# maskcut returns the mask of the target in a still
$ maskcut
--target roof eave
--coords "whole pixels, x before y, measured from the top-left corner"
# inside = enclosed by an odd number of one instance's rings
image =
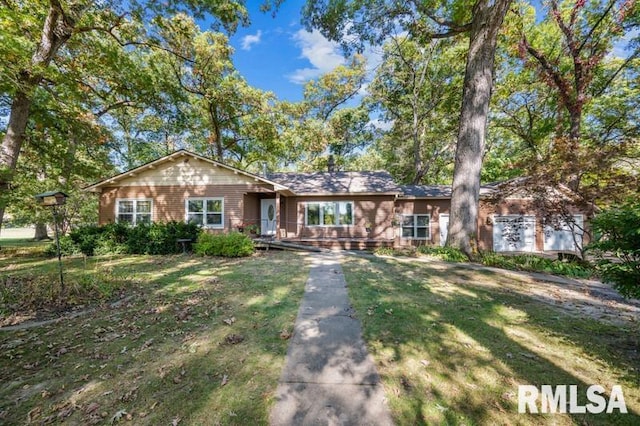
[[[304,192],[299,192],[294,195],[301,196],[399,196],[402,194],[398,192],[310,192],[302,193]]]
[[[113,184],[117,184],[117,180],[128,177],[132,177],[136,174],[147,169],[152,169],[157,165],[167,161],[173,161],[172,158],[179,157],[190,156],[196,159],[208,162],[218,167],[225,168],[232,171],[237,174],[240,174],[273,186],[275,191],[287,191],[290,189],[283,185],[265,178],[233,167],[186,150],[182,149],[165,156],[139,166],[116,175],[110,177],[83,188],[83,191],[92,192],[100,192],[100,188]]]

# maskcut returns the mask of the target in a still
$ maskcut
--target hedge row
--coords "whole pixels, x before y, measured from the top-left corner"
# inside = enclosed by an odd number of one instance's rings
[[[163,223],[140,224],[135,226],[131,226],[125,223],[115,223],[102,226],[86,226],[75,229],[60,239],[61,252],[64,256],[83,253],[88,256],[108,254],[143,254],[158,255],[177,254],[182,252],[182,245],[178,243],[178,239],[189,239],[194,241],[193,247],[196,254],[212,256],[235,257],[242,257],[251,255],[254,251],[253,241],[246,235],[235,232],[224,234],[209,234],[202,231],[197,224],[172,221]],[[47,255],[57,255],[56,247],[53,243],[47,250]]]
[[[189,239],[196,240],[201,231],[197,224],[172,221],[163,223],[140,224],[135,226],[131,226],[125,223],[114,223],[102,226],[85,226],[72,230],[68,235],[61,238],[60,242],[62,255],[68,255],[82,253],[88,256],[107,254],[149,254],[160,255],[182,253],[182,246],[177,243],[177,239]],[[57,250],[54,243],[48,250],[49,254],[55,254]]]

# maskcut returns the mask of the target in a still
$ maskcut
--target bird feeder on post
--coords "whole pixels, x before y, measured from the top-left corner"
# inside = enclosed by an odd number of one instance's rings
[[[59,268],[59,274],[61,289],[61,295],[64,295],[65,291],[61,258],[61,253],[59,233],[58,220],[59,212],[58,207],[63,206],[66,202],[68,195],[61,191],[50,191],[41,194],[35,195],[35,197],[39,204],[45,207],[51,207],[53,212],[54,226],[56,244]]]

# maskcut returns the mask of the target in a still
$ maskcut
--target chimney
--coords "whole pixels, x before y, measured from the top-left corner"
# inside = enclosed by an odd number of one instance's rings
[[[329,155],[327,164],[327,168],[329,173],[333,173],[335,170],[335,162],[334,157],[333,155]]]

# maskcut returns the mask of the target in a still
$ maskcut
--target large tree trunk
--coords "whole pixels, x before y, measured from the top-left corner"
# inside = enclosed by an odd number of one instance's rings
[[[49,239],[46,223],[42,222],[37,222],[35,226],[35,231],[34,240],[39,241],[46,239]]]
[[[494,64],[497,36],[511,0],[478,0],[473,9],[473,16],[463,89],[463,94],[452,190],[451,206],[447,245],[461,250],[471,258],[472,254],[471,241],[477,241],[477,224],[480,184],[480,176],[485,143],[486,127],[494,73]]]
[[[0,229],[4,214],[5,206],[4,196],[9,190],[9,185],[14,174],[29,118],[29,112],[31,104],[31,93],[42,81],[43,73],[42,69],[48,66],[60,47],[71,37],[75,21],[65,14],[59,0],[50,0],[50,7],[44,23],[41,38],[33,55],[28,69],[23,70],[20,74],[19,87],[13,97],[7,130],[0,148]]]

